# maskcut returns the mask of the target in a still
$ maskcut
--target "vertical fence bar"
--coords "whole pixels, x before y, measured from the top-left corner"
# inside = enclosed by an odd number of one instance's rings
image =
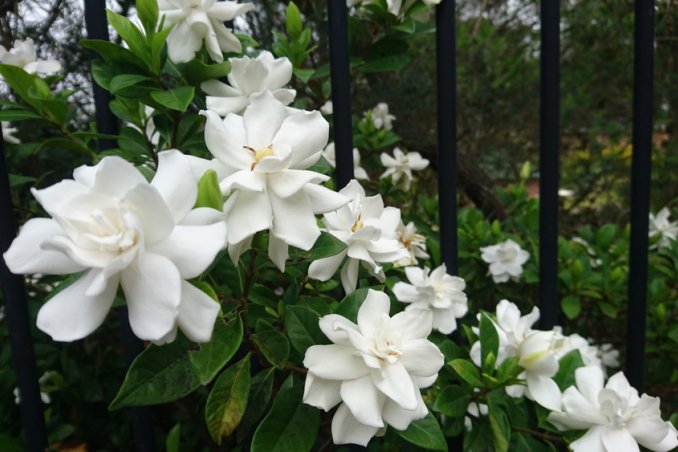
[[[444,0],[436,6],[436,43],[437,65],[437,104],[438,148],[438,179],[441,259],[446,266],[449,273],[458,275],[458,264],[457,260],[458,246],[457,217],[457,158],[456,135],[456,56],[455,27],[455,0]]]
[[[20,409],[26,444],[28,451],[44,451],[48,446],[48,442],[38,379],[38,375],[31,334],[23,277],[11,273],[0,255],[0,281],[4,290],[5,306],[13,365],[16,377],[17,385],[21,399]],[[5,158],[4,143],[0,125],[0,253],[5,254],[17,232],[12,205],[7,164]]]
[[[631,384],[642,392],[644,374],[644,366],[648,261],[648,224],[650,197],[653,111],[653,63],[654,41],[654,0],[635,0],[634,58],[633,113],[633,151],[631,173],[631,222],[628,288],[627,351],[626,373]]]
[[[155,441],[153,429],[151,422],[151,410],[147,407],[131,408],[132,418],[136,449],[143,452],[151,452],[155,450]],[[95,105],[95,115],[98,133],[117,134],[118,130],[118,121],[109,108],[110,94],[99,86],[92,80]],[[108,25],[105,10],[105,2],[98,0],[85,0],[85,16],[88,38],[95,39],[109,40]],[[121,335],[126,363],[130,364],[143,349],[143,344],[134,334],[129,323],[127,308],[121,308],[118,312],[120,316],[122,330]],[[99,143],[100,150],[110,149],[116,146],[115,141],[100,138]]]
[[[329,39],[331,82],[336,163],[335,178],[337,189],[341,189],[354,177],[352,147],[352,129],[349,54],[348,25],[348,10],[346,2],[342,0],[327,0],[329,29]]]
[[[542,0],[540,13],[541,17],[540,91],[540,201],[539,258],[540,283],[539,288],[539,305],[541,313],[541,327],[549,329],[556,324],[559,310],[558,287],[558,195],[559,167],[559,68],[560,46],[560,0]]]

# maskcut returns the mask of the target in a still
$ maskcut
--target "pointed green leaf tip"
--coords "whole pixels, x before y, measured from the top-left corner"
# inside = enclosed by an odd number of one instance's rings
[[[198,182],[198,196],[196,202],[195,207],[207,207],[222,211],[223,205],[223,199],[216,172],[210,169],[205,172]]]
[[[296,41],[300,35],[302,31],[303,26],[300,12],[298,8],[294,2],[290,1],[286,13],[286,30],[290,41]]]

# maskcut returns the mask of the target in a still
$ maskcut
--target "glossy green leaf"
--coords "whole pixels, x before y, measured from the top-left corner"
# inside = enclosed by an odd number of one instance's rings
[[[317,436],[320,423],[320,410],[302,403],[303,389],[303,383],[290,386],[283,386],[277,395],[269,412],[255,432],[251,446],[251,452],[303,452],[311,450]]]
[[[269,368],[253,376],[251,381],[250,392],[248,399],[248,408],[238,430],[238,437],[239,441],[248,436],[251,428],[258,422],[266,410],[272,394],[275,368]]]
[[[210,168],[203,175],[198,182],[198,194],[195,207],[207,207],[222,211],[224,202],[216,172]]]
[[[146,69],[146,64],[129,50],[114,43],[109,41],[103,40],[84,39],[79,42],[82,46],[98,53],[105,62],[118,64],[122,63],[129,64],[139,69],[144,70]]]
[[[446,441],[437,419],[429,412],[428,415],[422,419],[412,422],[405,431],[395,430],[398,435],[409,442],[427,450],[446,451],[448,450]]]
[[[150,405],[169,402],[185,396],[200,386],[200,381],[195,374],[189,358],[189,352],[197,347],[180,334],[175,341],[169,344],[161,346],[151,345],[140,354],[132,363],[116,396],[109,406],[110,411],[126,407]]]
[[[581,302],[579,298],[575,296],[564,296],[561,301],[561,307],[566,316],[571,320],[579,316],[581,309]]]
[[[334,313],[345,317],[353,322],[357,322],[357,314],[360,307],[367,296],[369,288],[360,288],[345,297],[336,308]]]
[[[483,371],[490,374],[493,370],[495,360],[487,364],[487,359],[490,354],[495,357],[498,355],[499,345],[499,338],[494,323],[484,311],[481,315],[479,325],[479,337],[481,348],[481,361],[483,364]]]
[[[119,35],[127,44],[131,52],[142,61],[147,62],[149,61],[150,55],[146,43],[146,38],[138,27],[127,18],[110,10],[106,10],[107,17],[109,22]]]
[[[197,85],[204,81],[218,79],[227,76],[231,69],[230,62],[226,61],[215,64],[206,64],[196,59],[195,59],[180,66],[180,70],[189,84]]]
[[[204,385],[211,381],[233,356],[240,346],[243,336],[243,327],[240,317],[236,317],[225,324],[221,322],[216,323],[210,342],[201,345],[201,350],[189,352],[189,358],[196,375],[202,384]]]
[[[256,333],[251,335],[250,338],[256,345],[267,360],[269,362],[277,368],[283,368],[289,358],[290,348],[290,344],[286,336],[269,324],[261,320],[256,324]]]
[[[320,316],[314,311],[306,306],[298,305],[291,306],[287,305],[285,309],[285,328],[292,346],[302,355],[305,353],[307,348],[313,345],[327,343],[327,339],[320,329],[319,324],[319,320]]]
[[[222,439],[231,435],[239,425],[246,411],[250,386],[250,354],[230,367],[218,377],[208,397],[205,409],[205,420],[212,439],[220,446]]]
[[[458,385],[451,385],[444,388],[439,394],[435,401],[432,409],[449,417],[463,417],[466,413],[469,404],[471,400],[471,396],[466,388]]]
[[[301,15],[299,9],[293,1],[290,1],[287,8],[286,13],[286,22],[285,22],[287,34],[290,40],[293,41],[297,40],[302,31],[303,27]]]
[[[177,423],[170,431],[167,436],[165,443],[165,447],[167,452],[180,452],[180,441],[181,423]]]
[[[145,76],[134,74],[122,74],[114,77],[110,80],[109,89],[112,94],[117,95],[121,95],[129,97],[143,96],[151,87],[153,80]]]
[[[564,355],[559,361],[559,370],[553,378],[558,385],[562,392],[569,387],[575,385],[575,370],[580,367],[585,366],[579,350],[575,349]]]
[[[457,359],[448,363],[459,376],[461,378],[468,383],[474,387],[483,387],[484,385],[483,380],[482,380],[478,369],[473,362],[463,359]]]
[[[309,252],[296,249],[290,250],[290,259],[300,259],[304,261],[313,261],[327,257],[334,256],[347,249],[345,243],[326,232],[322,232]]]
[[[142,23],[143,24],[147,34],[155,31],[159,13],[157,0],[136,0],[136,6],[137,14]]]
[[[492,433],[494,450],[498,452],[508,452],[511,434],[511,426],[507,415],[503,408],[500,405],[496,404],[493,397],[488,397],[488,416]],[[507,397],[503,393],[502,396]]]
[[[32,111],[24,109],[19,109],[15,110],[0,110],[0,120],[5,121],[19,121],[29,119],[44,119],[40,115]]]
[[[193,99],[195,94],[195,88],[191,86],[182,86],[166,91],[154,91],[150,93],[153,99],[160,104],[170,109],[182,112],[185,112]]]

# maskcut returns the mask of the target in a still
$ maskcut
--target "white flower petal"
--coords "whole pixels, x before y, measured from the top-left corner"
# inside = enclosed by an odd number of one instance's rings
[[[206,117],[205,130],[205,143],[212,154],[224,165],[235,170],[250,170],[251,165],[255,161],[252,152],[245,148],[246,144],[246,135],[243,117],[233,114],[229,114],[222,120],[216,112],[208,110],[200,113]]]
[[[320,379],[311,372],[308,372],[306,376],[303,400],[304,403],[328,411],[336,405],[341,402],[340,390],[341,382],[339,381]]]
[[[288,114],[286,108],[268,91],[250,96],[250,105],[246,110],[244,116],[244,123],[247,135],[246,144],[257,150],[265,148],[272,144],[274,149],[280,144],[292,145],[289,143],[274,139],[274,137],[281,127]]]
[[[340,266],[346,254],[345,250],[336,255],[324,258],[313,261],[309,267],[308,272],[309,277],[315,279],[322,281],[326,281],[332,277]]]
[[[602,440],[602,435],[605,428],[601,426],[596,426],[587,431],[583,436],[570,444],[570,446],[574,452],[613,452],[607,450],[604,446]]]
[[[362,359],[355,354],[355,347],[331,344],[329,345],[314,345],[308,348],[305,354],[303,365],[311,372],[318,377],[329,380],[350,380],[363,377],[369,373],[368,369],[365,365]]]
[[[329,124],[318,111],[308,112],[303,111],[293,114],[285,118],[281,125],[279,130],[273,139],[273,144],[286,144],[291,146],[294,151],[291,163],[291,167],[299,169],[304,169],[299,164],[315,154],[320,154],[327,143],[329,134]]]
[[[402,354],[399,360],[411,375],[425,377],[429,377],[438,373],[444,364],[444,356],[436,345],[426,339],[415,339],[404,342],[401,346],[400,350]]]
[[[390,301],[388,296],[384,293],[369,289],[366,297],[358,311],[357,318],[357,325],[362,334],[368,337],[376,337],[381,327],[382,319],[388,318],[390,307]]]
[[[211,337],[215,322],[220,309],[220,305],[204,292],[191,284],[182,280],[181,283],[181,301],[179,307],[177,322],[182,331],[187,338],[195,342],[202,343],[209,342]]]
[[[182,21],[174,26],[168,37],[167,44],[169,58],[175,63],[184,63],[193,59],[196,53],[202,46],[202,37],[195,33],[190,24],[186,21]]]
[[[355,259],[348,258],[341,271],[341,280],[343,288],[346,294],[349,294],[356,290],[358,279],[358,267],[359,261]]]
[[[171,213],[176,223],[180,222],[192,208],[195,204],[197,197],[197,181],[194,176],[189,162],[182,153],[176,150],[169,150],[158,153],[158,170],[151,183],[151,185],[157,189]]]
[[[153,245],[167,238],[172,231],[175,225],[174,219],[167,205],[156,188],[148,184],[140,184],[130,190],[125,196],[122,201],[123,205],[131,207],[137,215],[143,225],[144,237],[147,245]]]
[[[410,376],[402,363],[396,361],[396,363],[388,365],[379,370],[372,370],[371,375],[373,381],[377,388],[389,398],[403,408],[409,410],[415,410],[418,405],[418,401],[415,395],[415,388]]]
[[[343,381],[341,385],[340,394],[343,401],[358,422],[365,425],[373,427],[385,427],[380,415],[385,398],[377,389],[374,385],[370,376],[366,376],[353,380]]]
[[[288,245],[285,241],[279,238],[271,231],[269,235],[268,248],[268,253],[269,257],[279,270],[284,273],[285,269],[285,262],[289,256],[289,252]]]
[[[304,192],[300,192],[287,198],[279,198],[274,193],[269,193],[271,204],[273,217],[272,232],[280,239],[290,245],[307,251],[311,249],[316,240],[320,235],[320,230],[317,223],[309,202]]]
[[[304,190],[310,202],[314,214],[319,214],[333,211],[345,206],[349,201],[350,199],[339,193],[320,185],[310,184],[304,185]]]
[[[366,446],[370,440],[377,432],[380,428],[367,426],[358,422],[353,416],[345,404],[341,404],[334,415],[332,422],[332,437],[334,444],[344,444],[351,443]]]
[[[561,406],[561,393],[555,381],[550,378],[542,376],[533,376],[527,373],[527,384],[530,394],[534,400],[542,406],[553,411],[560,410]]]
[[[244,191],[240,191],[231,196],[236,196],[235,200],[227,213],[228,239],[229,244],[235,244],[240,242],[262,230],[270,229],[272,225],[272,215],[271,206],[269,198],[265,193],[261,193]]]
[[[641,452],[635,440],[626,429],[608,428],[603,429],[602,438],[602,442],[607,451]]]
[[[399,430],[406,430],[412,421],[422,419],[428,414],[428,410],[420,395],[418,390],[415,390],[415,394],[418,400],[418,407],[414,410],[406,410],[389,398],[385,402],[382,415],[385,422],[389,425]]]
[[[346,330],[351,330],[359,332],[357,325],[342,316],[335,314],[330,314],[320,318],[319,322],[319,326],[324,335],[334,343],[340,345],[351,345],[348,334]]]

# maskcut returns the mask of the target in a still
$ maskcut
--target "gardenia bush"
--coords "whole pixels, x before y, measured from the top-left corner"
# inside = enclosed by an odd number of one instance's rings
[[[248,3],[183,0],[137,0],[138,24],[109,11],[109,21],[126,45],[86,39],[83,44],[102,56],[92,64],[95,81],[114,96],[110,109],[125,123],[116,149],[94,153],[95,135],[69,133],[70,146],[91,157],[91,164],[75,168],[71,177],[31,192],[46,214],[26,221],[3,259],[15,274],[66,275],[37,312],[37,327],[57,341],[78,341],[98,330],[115,306],[125,304],[133,333],[148,344],[129,369],[109,409],[169,403],[197,392],[203,403],[205,426],[214,443],[256,451],[280,450],[303,451],[335,444],[380,442],[388,449],[406,448],[408,443],[430,450],[447,450],[447,438],[463,435],[465,450],[544,450],[564,444],[577,451],[670,450],[678,445],[676,428],[661,418],[658,399],[632,389],[621,371],[605,379],[618,355],[610,344],[594,345],[579,335],[533,328],[540,315],[537,307],[525,316],[513,301],[525,307],[529,300],[499,298],[500,291],[535,283],[530,253],[495,224],[474,227],[481,238],[462,228],[461,239],[470,245],[460,256],[473,261],[473,279],[450,275],[440,260],[434,215],[412,221],[417,211],[435,211],[435,199],[414,206],[415,171],[425,172],[429,162],[416,151],[405,153],[395,146],[395,117],[382,102],[355,121],[363,153],[383,148],[381,182],[361,167],[358,148],[354,150],[356,174],[366,185],[353,180],[344,187],[334,187],[330,178],[334,157],[329,124],[320,111],[306,110],[289,84],[294,74],[300,87],[314,76],[301,68],[311,41],[294,3],[287,8],[287,28],[275,53],[248,48],[249,40],[222,25],[254,8]],[[63,131],[71,127],[66,111],[69,94],[58,91],[57,79],[40,76],[59,69],[58,63],[37,61],[30,39],[0,53],[0,74],[13,91],[14,101],[4,103],[3,120],[38,120]],[[423,20],[434,1],[390,2],[352,2],[357,21],[379,12],[394,21]],[[672,247],[676,229],[663,210],[652,221],[658,247]],[[485,300],[474,299],[468,287],[478,281],[494,295]],[[581,255],[593,260],[594,251],[580,238]],[[376,189],[383,189],[401,208],[389,204]],[[167,444],[180,444],[178,434],[171,433]]]

